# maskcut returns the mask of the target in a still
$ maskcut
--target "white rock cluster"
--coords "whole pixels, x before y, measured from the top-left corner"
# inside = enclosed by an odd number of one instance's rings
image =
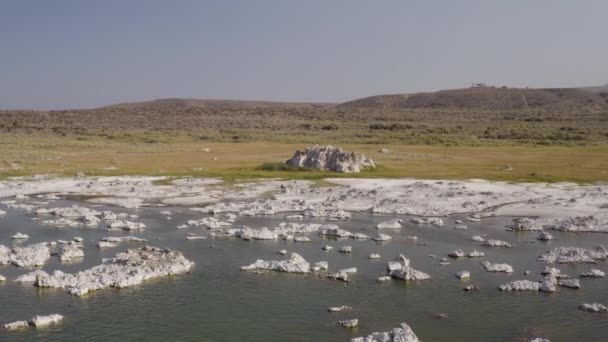
[[[385,332],[375,332],[371,334],[366,337],[359,337],[351,339],[351,342],[419,342],[418,338],[411,328],[405,323],[401,323],[400,327],[395,328],[391,331]]]
[[[601,246],[591,250],[587,249],[574,247],[561,247],[555,248],[541,255],[538,260],[547,263],[558,263],[562,264],[573,263],[596,263],[599,261],[608,259],[608,250]]]
[[[308,147],[303,151],[297,150],[291,159],[287,160],[285,163],[290,166],[300,168],[318,169],[320,170],[346,173],[359,172],[365,168],[375,168],[375,162],[363,155],[352,152],[345,152],[340,148],[329,145],[323,146],[315,145]]]
[[[389,276],[393,278],[404,280],[426,280],[431,278],[427,273],[422,272],[410,267],[410,260],[401,254],[393,261],[388,262],[387,267]]]
[[[590,303],[586,303],[579,305],[579,307],[578,307],[580,310],[594,313],[598,313],[607,312],[608,308],[604,305],[599,303],[594,303],[588,304]]]
[[[18,329],[32,326],[36,327],[40,327],[59,323],[63,320],[63,316],[59,314],[51,314],[49,315],[38,315],[34,317],[28,321],[23,320],[21,321],[17,321],[5,324],[3,327],[7,330],[14,330]]]
[[[51,255],[48,243],[44,242],[23,247],[16,246],[9,248],[3,245],[0,245],[0,265],[9,264],[19,267],[31,267],[42,266],[50,259]]]
[[[390,220],[381,222],[376,225],[376,228],[379,229],[401,229],[402,227],[401,222],[402,224],[402,220],[400,219],[393,219],[395,220]]]
[[[509,248],[512,247],[510,243],[501,240],[491,239],[486,239],[482,244],[483,246],[490,247],[505,247]]]
[[[307,262],[303,257],[296,253],[291,253],[289,259],[285,260],[276,261],[276,260],[267,261],[259,259],[254,263],[247,266],[242,266],[240,270],[269,270],[281,272],[294,273],[309,273],[311,270],[310,263]]]
[[[39,287],[48,287],[65,289],[71,294],[80,296],[92,291],[110,287],[121,288],[138,285],[148,279],[180,274],[190,271],[194,264],[183,256],[180,252],[148,246],[137,249],[130,249],[125,252],[117,254],[114,258],[104,260],[102,264],[75,274],[69,274],[57,270],[50,275],[42,273],[37,275],[35,285]]]
[[[481,263],[481,264],[487,272],[496,272],[513,273],[513,268],[511,265],[504,263],[495,263],[493,264],[488,261],[485,261]]]

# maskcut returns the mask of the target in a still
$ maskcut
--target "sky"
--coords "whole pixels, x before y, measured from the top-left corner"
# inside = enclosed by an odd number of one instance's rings
[[[165,98],[200,98],[316,102],[340,102],[377,94],[414,92],[467,87],[473,82],[522,87],[564,87],[608,84],[608,1],[530,0],[495,1],[491,0],[388,0],[378,1],[356,0],[223,0],[209,1],[109,0],[97,1],[75,0],[5,0],[0,4],[0,109],[49,109],[90,108],[117,103]]]

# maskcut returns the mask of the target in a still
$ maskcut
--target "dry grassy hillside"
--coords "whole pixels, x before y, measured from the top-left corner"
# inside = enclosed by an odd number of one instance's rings
[[[566,144],[608,141],[608,96],[603,87],[563,89],[526,89],[474,88],[405,95],[382,95],[357,100],[338,105],[318,103],[288,103],[253,101],[167,99],[135,103],[127,103],[86,110],[32,111],[0,111],[0,132],[8,133],[47,134],[81,137],[89,135],[102,137],[150,142],[168,141],[177,136],[181,139],[219,141],[266,141],[314,143],[320,142],[382,144],[388,143],[409,144],[475,145],[480,144]]]
[[[479,87],[481,88],[473,88],[436,91],[438,92],[407,94],[385,95],[373,96],[348,102],[340,105],[346,107],[356,107],[373,108],[377,107],[390,108],[427,108],[462,109],[509,110],[543,108],[558,111],[574,110],[581,107],[603,107],[608,105],[608,91],[604,92],[602,87],[586,89],[572,88],[534,89]]]

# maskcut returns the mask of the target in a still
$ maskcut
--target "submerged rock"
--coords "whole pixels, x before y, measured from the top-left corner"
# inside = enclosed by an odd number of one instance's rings
[[[419,342],[418,338],[410,327],[405,323],[401,323],[400,327],[395,328],[391,331],[385,332],[375,332],[371,334],[366,337],[359,337],[351,339],[351,342]]]
[[[130,249],[125,252],[117,254],[114,258],[104,260],[102,264],[75,274],[69,274],[57,270],[51,275],[37,275],[35,285],[39,287],[49,287],[65,289],[71,294],[80,296],[92,291],[108,287],[122,288],[137,285],[148,279],[180,274],[190,271],[194,263],[185,258],[181,252],[149,246],[136,249]]]
[[[365,168],[375,168],[375,162],[363,155],[352,152],[346,152],[339,148],[330,145],[322,146],[314,145],[316,146],[308,147],[303,151],[297,150],[291,159],[287,160],[286,164],[293,167],[302,168],[317,169],[327,171],[350,173],[351,172],[359,172]]]
[[[303,257],[296,253],[291,253],[290,258],[286,260],[276,261],[266,261],[259,259],[254,263],[250,265],[241,267],[241,270],[256,270],[254,269],[268,270],[291,273],[310,273],[310,265]]]

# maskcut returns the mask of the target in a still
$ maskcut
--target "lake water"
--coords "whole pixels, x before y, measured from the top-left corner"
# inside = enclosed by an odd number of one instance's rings
[[[43,289],[11,281],[30,270],[7,266],[0,267],[0,273],[9,279],[0,285],[0,324],[30,318],[37,314],[61,313],[66,317],[62,324],[40,329],[33,328],[12,332],[0,331],[0,341],[342,341],[376,331],[387,331],[406,321],[422,341],[526,341],[529,336],[545,336],[554,341],[607,341],[608,314],[588,314],[577,309],[578,304],[596,302],[608,304],[608,279],[581,279],[582,290],[561,289],[552,294],[530,292],[504,293],[497,290],[497,285],[518,279],[538,280],[545,265],[535,259],[549,248],[560,246],[594,247],[600,244],[608,244],[608,235],[552,233],[557,239],[548,243],[536,242],[537,232],[515,233],[506,231],[505,226],[512,219],[505,217],[487,218],[478,223],[467,223],[469,229],[465,231],[453,229],[453,220],[463,216],[448,217],[444,228],[410,223],[407,216],[372,215],[368,213],[355,214],[351,220],[338,223],[340,227],[355,233],[375,234],[374,223],[391,218],[402,218],[407,221],[403,229],[385,231],[395,238],[387,242],[324,239],[312,234],[310,243],[290,243],[282,241],[245,241],[233,238],[211,238],[204,228],[175,229],[187,220],[204,216],[184,208],[146,208],[130,212],[141,216],[134,221],[146,223],[148,229],[135,235],[149,240],[148,244],[180,251],[197,265],[190,274],[148,281],[142,285],[125,289],[104,289],[79,298],[57,289]],[[108,232],[103,229],[73,229],[42,226],[31,219],[33,215],[8,209],[6,218],[0,218],[0,244],[12,245],[10,236],[19,231],[31,236],[23,245],[80,236],[84,238],[85,258],[79,263],[61,264],[55,256],[43,269],[73,272],[99,264],[101,259],[142,244],[130,243],[102,250],[94,246],[101,237],[127,235],[127,232]],[[261,274],[240,271],[239,267],[261,259],[283,259],[275,252],[281,249],[298,253],[311,263],[327,260],[332,271],[355,266],[360,272],[347,284],[314,274],[305,275],[268,272]],[[400,253],[409,258],[415,268],[430,274],[431,280],[420,282],[393,281],[379,284],[375,279],[386,270],[386,263]],[[510,263],[516,269],[512,275],[485,272],[478,259],[452,260],[450,265],[440,267],[438,259],[459,248],[466,252],[477,249],[486,253],[485,261]],[[270,217],[242,217],[235,223],[256,227],[273,227],[285,221],[284,214]],[[470,241],[471,235],[485,235],[514,243],[514,248],[483,248]],[[593,267],[608,272],[606,263],[595,265],[558,265],[561,271],[574,277]],[[337,320],[359,318],[360,326],[354,330],[336,326]],[[339,305],[353,306],[352,312],[328,313],[326,308]],[[461,281],[453,276],[459,270],[471,271],[471,281]],[[207,240],[185,240],[186,231],[206,236]],[[468,293],[462,290],[468,283],[481,287],[479,292]],[[350,244],[354,251],[350,254],[337,253],[337,248]],[[167,209],[174,213],[170,221],[158,213]],[[335,252],[327,253],[320,248],[327,244],[334,246]],[[369,253],[380,253],[381,260],[368,260]],[[449,318],[437,320],[433,313],[445,313]],[[54,205],[72,205],[71,201],[58,201]],[[408,240],[407,235],[418,235],[419,241]],[[525,270],[533,271],[531,275],[523,276]],[[115,208],[108,208],[116,212],[126,212]]]

